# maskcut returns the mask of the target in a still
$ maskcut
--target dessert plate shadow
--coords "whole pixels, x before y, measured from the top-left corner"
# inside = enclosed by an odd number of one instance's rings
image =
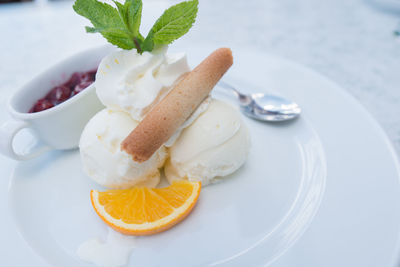
[[[294,121],[271,124],[259,122],[244,118],[251,135],[252,147],[246,164],[234,174],[212,185],[203,188],[198,204],[188,218],[170,230],[157,235],[137,238],[137,247],[133,250],[128,266],[376,266],[389,266],[393,263],[397,244],[400,219],[398,212],[400,203],[399,170],[393,150],[381,129],[355,100],[327,79],[301,66],[267,54],[254,51],[248,52],[233,49],[236,63],[225,79],[245,92],[255,92],[267,89],[272,93],[286,96],[300,104],[304,110],[302,116]],[[9,190],[9,210],[21,235],[29,246],[51,266],[93,266],[78,259],[76,251],[81,243],[93,237],[106,238],[107,228],[97,216],[91,206],[89,193],[91,189],[102,189],[88,178],[82,171],[78,150],[63,152],[53,152],[35,160],[18,164],[14,171]],[[189,61],[193,67],[212,50],[204,47],[191,47]],[[213,96],[230,101],[230,98],[216,90]]]

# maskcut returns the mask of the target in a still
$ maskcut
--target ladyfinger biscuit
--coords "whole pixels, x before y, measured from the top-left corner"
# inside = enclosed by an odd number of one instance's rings
[[[220,48],[215,51],[199,64],[194,70],[190,72],[154,107],[131,133],[125,139],[121,144],[121,149],[132,155],[133,159],[138,162],[142,162],[148,160],[158,148],[162,146],[178,129],[190,116],[207,96],[216,84],[230,67],[233,63],[232,51],[228,48]]]

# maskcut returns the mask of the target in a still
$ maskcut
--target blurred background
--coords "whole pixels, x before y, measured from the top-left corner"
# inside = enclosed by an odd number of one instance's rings
[[[191,32],[176,42],[189,45],[193,44],[222,45],[257,50],[283,57],[307,66],[326,76],[347,90],[366,107],[384,128],[400,156],[400,33],[399,29],[400,15],[400,0],[282,0],[278,1],[268,0],[200,0],[199,16]],[[1,36],[0,49],[0,120],[5,120],[8,115],[4,107],[11,90],[16,90],[39,73],[53,64],[79,51],[106,43],[99,34],[86,34],[83,26],[90,25],[88,21],[74,13],[72,9],[73,0],[0,0],[0,32]],[[143,0],[143,14],[142,32],[147,33],[148,29],[165,8],[179,1],[167,1]]]

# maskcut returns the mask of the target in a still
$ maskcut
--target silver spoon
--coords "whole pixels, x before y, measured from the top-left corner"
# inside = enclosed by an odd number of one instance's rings
[[[231,85],[223,81],[219,81],[218,85],[222,88],[227,89],[236,96],[242,111],[245,115],[249,117],[257,120],[266,121],[284,121],[293,119],[300,115],[302,109],[294,102],[289,100],[282,97],[262,93],[248,94],[244,94],[240,92],[235,88]]]

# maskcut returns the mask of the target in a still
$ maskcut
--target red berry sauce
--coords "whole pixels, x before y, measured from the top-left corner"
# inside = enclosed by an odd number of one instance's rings
[[[29,113],[33,113],[42,111],[53,107],[67,100],[85,89],[94,82],[97,69],[85,72],[76,72],[72,74],[68,81],[51,89],[49,93],[45,97],[38,100],[29,111]]]

